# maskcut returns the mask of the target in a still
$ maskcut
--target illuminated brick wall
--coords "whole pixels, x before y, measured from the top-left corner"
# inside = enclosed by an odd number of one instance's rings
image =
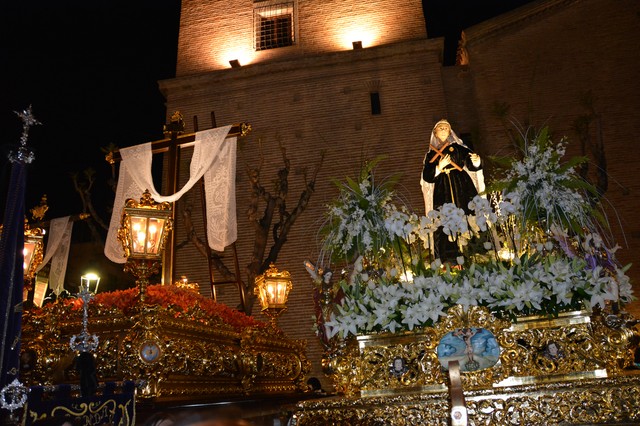
[[[361,41],[364,48],[368,47],[426,38],[426,29],[420,1],[414,0],[409,1],[381,0],[366,2],[356,2],[340,0],[304,1],[297,0],[265,1],[232,0],[203,2],[198,0],[183,0],[182,4],[177,69],[177,76],[181,76],[229,68],[229,60],[237,59],[243,65],[261,63],[278,59],[287,59],[351,49],[353,41]],[[255,51],[254,20],[260,10],[273,10],[274,15],[278,15],[277,9],[290,3],[294,6],[293,23],[295,30],[295,40],[292,46]]]

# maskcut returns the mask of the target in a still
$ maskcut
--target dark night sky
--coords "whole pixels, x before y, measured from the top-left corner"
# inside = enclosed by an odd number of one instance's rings
[[[47,193],[51,207],[47,217],[51,218],[79,213],[82,205],[73,189],[70,173],[92,168],[97,172],[96,191],[108,194],[106,180],[111,172],[100,149],[112,143],[120,148],[160,138],[165,118],[164,100],[158,90],[157,81],[174,77],[180,5],[180,0],[71,0],[55,2],[40,0],[21,0],[4,5],[2,14],[5,19],[0,29],[0,52],[3,74],[0,96],[1,155],[0,196],[3,210],[10,166],[6,153],[15,148],[21,134],[21,122],[13,111],[25,109],[31,104],[36,118],[44,124],[31,128],[29,144],[37,155],[29,170],[27,209],[36,205],[41,195]],[[463,29],[497,14],[524,4],[528,0],[423,0],[429,37],[445,37],[446,44],[455,50],[457,34]],[[110,200],[106,195],[96,203],[104,209]]]
[[[108,194],[106,180],[111,174],[100,148],[112,143],[122,147],[160,138],[165,116],[163,98],[158,90],[157,81],[175,76],[175,63],[180,1],[176,0],[111,0],[54,2],[39,0],[26,0],[5,5],[3,15],[10,25],[0,27],[0,55],[5,73],[0,94],[0,124],[4,130],[0,143],[2,156],[2,200],[6,191],[8,168],[6,152],[14,147],[21,135],[21,121],[12,111],[25,109],[31,104],[35,116],[43,125],[32,127],[29,144],[35,151],[36,159],[29,168],[27,209],[37,204],[41,195],[47,193],[51,208],[47,217],[52,218],[81,212],[82,205],[68,175],[91,167],[97,171],[96,189]],[[107,197],[101,197],[97,205],[104,208]]]

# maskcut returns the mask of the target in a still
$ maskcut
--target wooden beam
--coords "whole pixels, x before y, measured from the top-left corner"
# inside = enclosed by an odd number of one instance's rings
[[[195,141],[196,133],[189,133],[176,136],[174,140],[171,136],[151,142],[153,154],[168,152],[172,146],[177,143],[178,147],[183,148],[189,147],[193,145]],[[251,131],[251,125],[243,122],[232,126],[226,138],[229,138],[241,136],[245,136]],[[123,160],[118,149],[117,151],[110,152],[105,158],[110,164],[114,164]]]

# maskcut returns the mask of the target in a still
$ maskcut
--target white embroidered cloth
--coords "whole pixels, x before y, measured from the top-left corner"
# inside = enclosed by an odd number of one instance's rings
[[[36,270],[38,272],[51,261],[51,266],[49,274],[49,286],[57,296],[63,291],[71,239],[73,224],[69,216],[59,218],[52,219],[50,223],[48,239],[45,257]]]
[[[122,263],[126,261],[121,244],[117,239],[117,232],[120,225],[122,212],[126,199],[131,198],[138,200],[147,188],[156,202],[176,202],[200,180],[204,177],[207,224],[207,237],[211,248],[220,251],[237,239],[237,231],[235,193],[236,137],[225,140],[231,126],[226,126],[196,133],[193,155],[191,160],[189,181],[175,194],[164,196],[160,195],[154,186],[152,176],[152,152],[151,143],[120,149],[122,160],[112,216],[105,246],[105,255],[113,262]]]

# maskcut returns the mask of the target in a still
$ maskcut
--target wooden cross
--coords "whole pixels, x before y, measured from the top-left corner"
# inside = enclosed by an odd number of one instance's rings
[[[440,157],[444,157],[443,152],[450,144],[448,142],[443,145],[443,146],[439,151],[435,146],[431,145],[430,146],[436,153],[433,157],[429,162],[431,163],[435,161],[436,159]],[[453,161],[451,159],[450,164],[457,170],[462,172],[463,168],[459,166]]]
[[[194,145],[198,128],[197,116],[193,116],[195,132],[184,134],[185,126],[182,114],[177,111],[171,117],[170,122],[164,126],[165,138],[151,142],[152,154],[163,153],[167,156],[168,168],[165,183],[166,191],[173,194],[178,191],[178,181],[180,157],[180,150]],[[162,279],[164,284],[171,284],[173,279],[173,271],[175,240],[175,231],[169,234],[163,257]],[[251,125],[243,122],[232,126],[226,138],[245,136],[251,131]],[[114,168],[115,163],[123,160],[118,150],[107,154],[106,159]],[[211,114],[212,128],[217,127],[214,111]],[[209,256],[209,267],[212,286],[213,284],[211,261]],[[175,203],[173,203],[172,218],[175,224]],[[241,289],[241,303],[244,309],[244,293]],[[206,214],[203,215],[206,230]],[[206,248],[210,246],[207,241]]]

